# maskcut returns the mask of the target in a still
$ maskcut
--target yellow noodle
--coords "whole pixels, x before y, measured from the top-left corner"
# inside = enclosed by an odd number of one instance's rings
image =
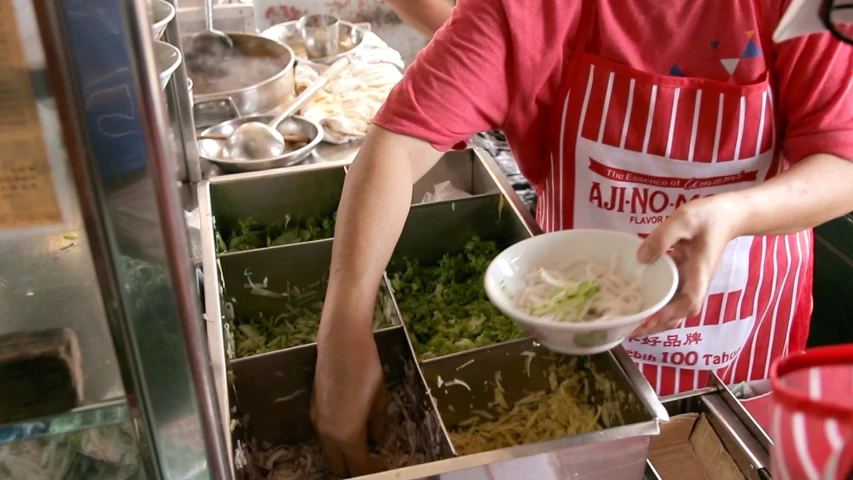
[[[602,413],[601,409],[590,405],[581,387],[581,374],[576,371],[574,363],[552,366],[548,374],[550,392],[541,391],[533,393],[524,398],[510,408],[503,397],[503,389],[500,383],[500,376],[496,376],[495,403],[505,407],[507,411],[501,414],[496,420],[480,421],[475,424],[461,425],[450,433],[451,439],[458,453],[464,455],[578,434],[601,429],[598,423]]]

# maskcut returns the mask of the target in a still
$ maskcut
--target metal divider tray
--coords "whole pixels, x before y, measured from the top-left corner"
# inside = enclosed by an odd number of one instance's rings
[[[448,253],[458,253],[473,236],[506,246],[539,233],[538,226],[490,157],[478,150],[449,153],[413,187],[413,205],[378,296],[378,315],[389,321],[374,331],[389,385],[404,385],[412,393],[405,400],[418,427],[418,438],[427,453],[422,464],[377,474],[369,478],[422,478],[499,462],[508,463],[539,455],[559,464],[556,478],[600,478],[601,472],[642,470],[650,436],[658,433],[658,420],[668,416],[646,381],[622,349],[579,359],[579,368],[587,379],[584,389],[592,405],[602,409],[601,431],[457,457],[445,425],[455,427],[472,409],[488,410],[479,400],[465,403],[458,391],[450,398],[438,384],[439,375],[449,379],[462,362],[468,365],[454,376],[473,376],[474,382],[492,378],[499,369],[506,377],[507,400],[515,401],[539,385],[548,352],[530,339],[516,340],[418,362],[388,277],[404,265],[403,259],[415,259],[423,265],[433,264]],[[302,287],[324,279],[330,264],[332,239],[313,239],[300,243],[216,254],[216,231],[238,228],[239,220],[254,216],[262,222],[279,222],[287,215],[296,221],[315,216],[329,216],[337,210],[346,173],[346,163],[331,163],[213,178],[198,187],[201,217],[206,321],[219,401],[232,452],[240,450],[232,461],[238,473],[246,474],[246,444],[273,446],[312,439],[313,433],[307,413],[317,346],[313,343],[237,358],[231,328],[236,317],[280,310],[286,301],[280,294],[294,287]],[[424,194],[445,180],[472,196],[455,200],[421,204]],[[594,466],[576,459],[599,458],[615,449],[633,455],[618,455]],[[521,375],[531,351],[537,354],[530,364],[541,375],[537,381]]]

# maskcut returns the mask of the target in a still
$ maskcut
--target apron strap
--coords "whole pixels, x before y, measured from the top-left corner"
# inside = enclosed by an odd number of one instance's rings
[[[597,0],[581,0],[582,7],[576,36],[575,43],[569,65],[569,78],[573,78],[577,72],[581,58],[586,51],[597,19],[597,11],[596,4]]]
[[[772,83],[773,76],[771,75],[773,63],[773,46],[772,39],[774,27],[772,25],[768,25],[767,8],[765,4],[766,0],[753,0],[754,11],[760,39],[760,46],[764,54],[763,56],[769,79]]]

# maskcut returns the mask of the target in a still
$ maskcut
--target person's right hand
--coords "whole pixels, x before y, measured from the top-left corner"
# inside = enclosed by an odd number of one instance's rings
[[[317,344],[318,352],[311,409],[311,418],[323,446],[331,474],[340,477],[352,477],[374,473],[384,470],[385,466],[381,460],[370,455],[368,451],[368,438],[380,443],[383,439],[387,420],[386,413],[388,395],[384,382],[384,374],[369,322],[366,329],[341,325],[330,327],[321,323]]]

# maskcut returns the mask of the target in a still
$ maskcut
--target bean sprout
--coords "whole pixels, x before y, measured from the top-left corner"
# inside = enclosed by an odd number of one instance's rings
[[[643,309],[643,299],[640,287],[640,279],[617,270],[618,254],[614,254],[608,267],[588,260],[577,261],[562,269],[551,269],[541,268],[531,272],[526,276],[527,284],[515,300],[516,306],[533,316],[560,322],[589,322],[619,316],[635,314]]]

